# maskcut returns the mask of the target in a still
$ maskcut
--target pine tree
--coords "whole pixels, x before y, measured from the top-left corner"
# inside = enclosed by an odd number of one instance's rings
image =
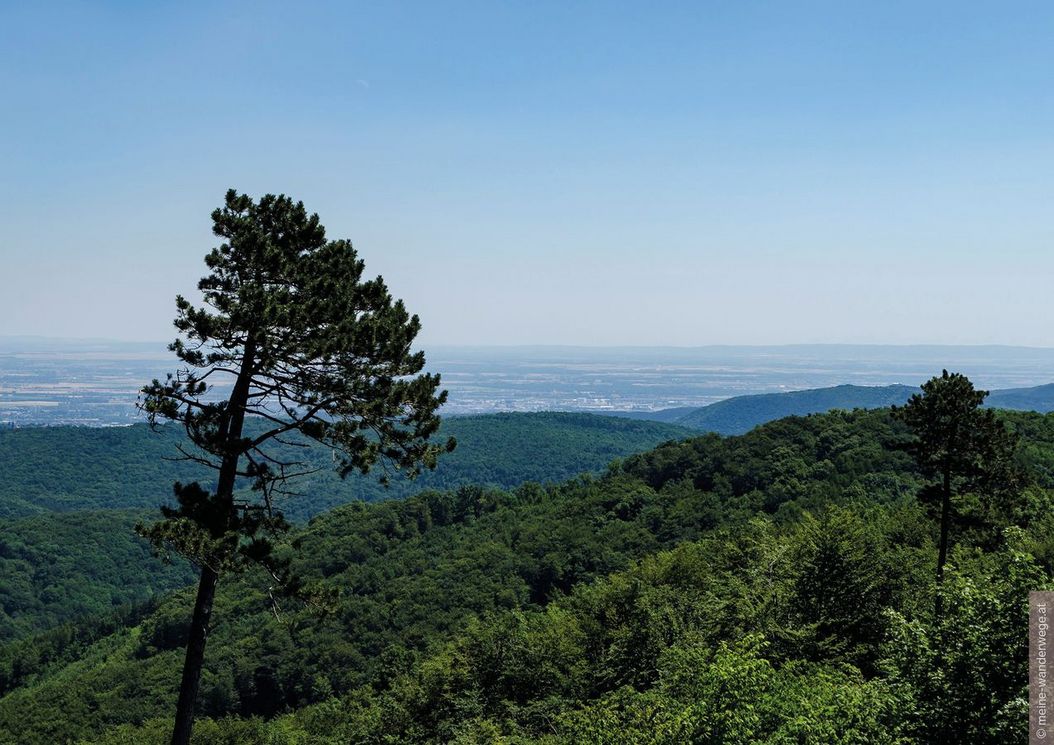
[[[908,425],[916,437],[908,446],[924,475],[937,481],[923,491],[923,497],[936,496],[940,504],[940,528],[936,580],[937,584],[936,613],[939,617],[942,610],[941,589],[948,552],[954,512],[953,497],[957,490],[978,490],[992,496],[1010,490],[1016,482],[1012,459],[1017,439],[996,416],[994,410],[981,408],[988,391],[977,390],[965,375],[944,371],[922,385],[922,393],[913,395],[905,406],[894,410]]]
[[[364,279],[364,264],[347,240],[328,240],[318,217],[285,196],[266,195],[257,202],[232,190],[212,216],[214,233],[223,241],[204,258],[210,272],[197,284],[204,301],[199,308],[180,295],[176,301],[178,338],[169,347],[183,364],[178,371],[143,388],[139,404],[154,426],[173,420],[185,429],[188,442],[180,447],[182,455],[216,471],[213,491],[198,482],[174,485],[177,507],[162,507],[163,520],[141,530],[154,541],[190,557],[200,568],[200,580],[190,628],[172,743],[188,744],[216,587],[221,574],[256,564],[264,567],[289,593],[304,589],[272,549],[287,525],[275,500],[290,493],[287,483],[311,469],[283,454],[314,441],[330,447],[341,475],[383,466],[385,480],[395,472],[412,477],[435,464],[440,451],[454,448],[452,439],[441,446],[430,442],[440,423],[437,411],[447,398],[438,375],[423,373],[425,356],[411,348],[421,324],[388,290],[382,278]]]

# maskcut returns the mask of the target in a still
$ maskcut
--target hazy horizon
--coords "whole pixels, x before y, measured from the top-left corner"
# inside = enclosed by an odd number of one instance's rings
[[[978,386],[988,390],[1029,388],[1054,382],[1054,348],[999,346],[898,345],[642,346],[518,345],[499,346],[420,344],[427,357],[426,370],[439,374],[450,396],[443,409],[446,416],[507,411],[650,411],[698,407],[738,395],[813,389],[848,384],[862,386],[917,385],[945,368],[968,375]],[[101,426],[141,420],[134,406],[140,386],[180,367],[163,342],[119,342],[111,340],[51,340],[0,336],[0,421],[9,420],[22,425],[61,423]]]
[[[1054,345],[1009,344],[997,343],[949,343],[931,342],[901,343],[836,341],[828,342],[806,342],[792,341],[768,344],[723,343],[705,344],[636,344],[538,343],[451,343],[436,341],[427,343],[415,344],[415,348],[430,349],[568,349],[601,350],[635,349],[642,350],[674,350],[741,349],[746,350],[791,348],[856,348],[879,349],[959,349],[963,350],[1004,349],[1054,351]],[[174,332],[169,338],[136,339],[113,337],[74,337],[36,334],[0,334],[0,344],[11,344],[15,342],[73,345],[86,344],[142,346],[157,346],[162,353],[168,355],[167,346],[175,336]]]

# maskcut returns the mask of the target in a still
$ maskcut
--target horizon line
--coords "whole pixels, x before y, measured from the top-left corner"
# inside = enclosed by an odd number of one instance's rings
[[[726,343],[676,344],[621,344],[554,343],[540,342],[518,343],[456,343],[438,342],[421,345],[425,350],[441,348],[474,349],[579,349],[601,350],[622,349],[655,350],[752,349],[819,347],[915,348],[973,349],[994,348],[1001,349],[1054,350],[1054,345],[1018,344],[995,342],[952,343],[944,342],[863,342],[840,341],[834,342]],[[156,340],[136,340],[99,337],[84,337],[52,336],[32,334],[0,334],[0,343],[24,342],[30,343],[82,344],[137,345],[157,345],[160,351],[167,351],[168,341]]]

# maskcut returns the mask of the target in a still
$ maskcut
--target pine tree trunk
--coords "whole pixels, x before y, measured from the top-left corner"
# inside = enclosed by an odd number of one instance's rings
[[[202,570],[188,641],[171,745],[189,745],[193,724],[194,709],[199,688],[205,648],[219,573],[213,568],[205,566]],[[234,446],[241,439],[255,356],[255,345],[250,338],[244,347],[242,365],[228,404],[229,415],[226,426],[225,439],[229,447],[221,463],[217,485],[217,497],[226,501],[230,516],[234,515],[233,494],[238,472],[239,450]]]
[[[194,706],[198,693],[205,648],[214,598],[219,576],[216,571],[208,567],[202,567],[186,652],[172,740],[173,745],[184,745],[189,744],[193,722]]]
[[[935,621],[939,623],[943,608],[943,599],[942,595],[944,572],[948,549],[951,512],[951,479],[950,470],[946,468],[943,475],[942,500],[939,549],[936,580]]]

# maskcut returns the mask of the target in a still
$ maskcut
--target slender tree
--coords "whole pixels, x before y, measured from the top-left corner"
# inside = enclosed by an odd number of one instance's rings
[[[204,258],[209,271],[197,284],[204,302],[199,308],[180,295],[176,301],[178,338],[169,347],[182,363],[178,371],[143,388],[139,404],[154,425],[173,420],[185,428],[188,442],[179,448],[182,455],[216,471],[213,491],[198,483],[174,485],[177,507],[162,507],[163,520],[141,530],[152,539],[191,558],[201,569],[191,624],[171,743],[188,744],[215,592],[221,574],[256,564],[262,566],[291,593],[304,589],[272,551],[276,540],[287,527],[275,498],[289,494],[288,481],[313,470],[306,461],[290,455],[314,441],[330,447],[341,475],[383,466],[385,482],[393,472],[415,477],[423,467],[434,468],[438,453],[455,445],[430,443],[440,423],[437,411],[446,398],[438,375],[423,373],[424,355],[411,349],[421,323],[390,295],[382,278],[364,279],[364,264],[347,240],[328,240],[318,217],[285,196],[266,195],[257,202],[232,190],[212,216],[214,233],[223,241]]]
[[[941,591],[948,552],[950,531],[955,517],[953,499],[957,491],[974,490],[993,496],[1009,491],[1014,483],[1013,453],[1017,439],[996,416],[994,410],[981,408],[988,391],[976,389],[965,375],[945,371],[923,384],[921,394],[914,394],[903,408],[895,408],[896,413],[913,431],[914,439],[907,445],[925,476],[936,481],[923,491],[923,497],[936,496],[940,506],[940,524],[938,556],[936,571],[936,612],[939,617],[942,610]]]

